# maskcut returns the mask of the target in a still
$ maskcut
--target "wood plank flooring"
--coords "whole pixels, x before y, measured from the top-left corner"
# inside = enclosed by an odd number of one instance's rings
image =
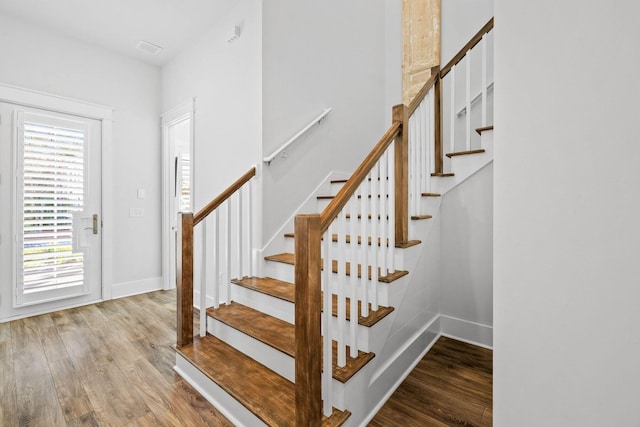
[[[131,297],[0,324],[0,426],[198,426],[233,426],[194,389],[173,371],[175,360],[175,329],[176,307],[175,292],[157,292]]]
[[[25,426],[232,426],[219,412],[173,371],[174,361],[176,302],[175,291],[151,293],[0,324],[0,427]],[[492,352],[442,337],[371,422],[369,426],[490,426],[492,422]]]
[[[492,426],[492,351],[445,337],[441,337],[376,415],[369,424],[370,427],[394,426],[401,425],[408,427],[447,426]]]

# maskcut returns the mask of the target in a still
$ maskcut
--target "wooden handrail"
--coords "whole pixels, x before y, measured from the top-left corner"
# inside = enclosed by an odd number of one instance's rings
[[[411,102],[408,107],[408,115],[410,116],[414,113],[431,88],[435,86],[439,77],[439,66],[431,67],[431,76],[425,83],[419,91],[415,96]]]
[[[219,206],[229,198],[254,176],[256,175],[256,167],[253,167],[243,175],[220,194],[194,215],[193,220],[193,226],[197,225]]]
[[[470,49],[471,49],[482,40],[482,37],[493,29],[494,25],[494,18],[492,17],[469,41],[452,59],[452,60],[443,67],[440,72],[440,79],[444,78],[451,70],[451,69],[461,61]]]
[[[322,233],[327,230],[330,225],[340,212],[344,208],[359,186],[364,181],[371,170],[382,156],[386,150],[400,132],[401,124],[399,121],[394,121],[391,126],[374,148],[358,167],[331,202],[324,210],[321,214],[320,227]]]

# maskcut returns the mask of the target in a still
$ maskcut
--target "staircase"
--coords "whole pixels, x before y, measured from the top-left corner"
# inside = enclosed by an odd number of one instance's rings
[[[176,370],[236,425],[294,426],[299,425],[359,425],[370,418],[439,335],[439,313],[415,305],[422,300],[420,283],[428,278],[421,273],[438,247],[430,241],[437,227],[440,204],[445,194],[493,161],[493,128],[483,121],[478,142],[472,141],[469,116],[464,144],[456,143],[454,124],[450,128],[450,151],[443,157],[442,122],[440,103],[442,75],[437,70],[411,105],[394,107],[394,124],[349,179],[333,174],[328,176],[264,249],[263,260],[254,260],[250,217],[244,217],[256,173],[255,167],[196,215],[182,214],[179,233],[182,243],[178,257],[178,332]],[[200,335],[193,338],[193,227],[203,221],[202,274],[204,278],[213,252],[213,286],[204,279],[196,305],[209,308],[200,311]],[[210,233],[216,242],[213,251],[205,245]],[[492,26],[475,36],[480,40]],[[300,215],[306,210],[323,214]],[[455,64],[443,68],[455,72]],[[466,111],[472,111],[468,95]],[[229,204],[236,193],[236,205]],[[213,220],[204,219],[213,212]]]

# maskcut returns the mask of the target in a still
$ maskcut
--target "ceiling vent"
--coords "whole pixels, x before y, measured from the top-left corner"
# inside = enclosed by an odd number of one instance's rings
[[[146,41],[142,40],[137,44],[136,48],[152,55],[156,55],[163,49],[162,47]]]

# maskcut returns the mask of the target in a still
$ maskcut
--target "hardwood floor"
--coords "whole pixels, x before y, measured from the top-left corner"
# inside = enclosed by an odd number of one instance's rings
[[[0,425],[5,427],[24,426],[232,426],[230,422],[172,370],[175,360],[175,341],[176,305],[175,292],[158,292],[131,297],[0,324]]]
[[[449,426],[492,426],[492,351],[445,337],[441,337],[382,408],[370,423],[369,427],[393,426],[402,425],[406,427]]]
[[[151,293],[0,324],[0,427],[21,426],[232,426],[230,422],[173,371],[175,353],[176,291]],[[490,426],[492,422],[492,352],[442,337],[371,422],[369,426]]]

